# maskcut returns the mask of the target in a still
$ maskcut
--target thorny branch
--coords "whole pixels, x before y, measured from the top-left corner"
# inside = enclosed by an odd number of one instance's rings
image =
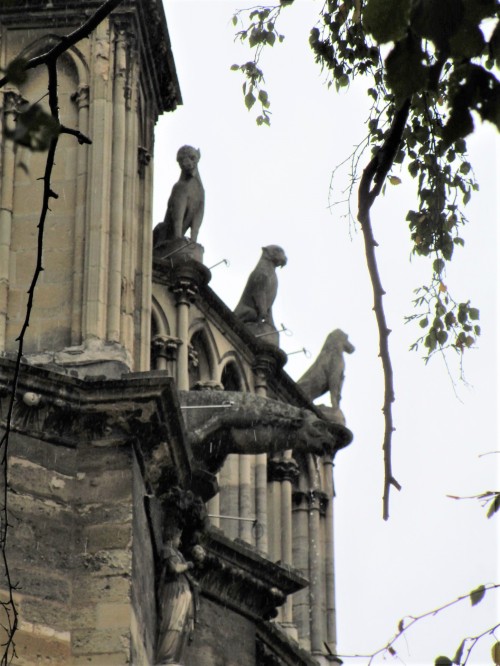
[[[387,326],[383,302],[384,290],[382,286],[375,253],[377,245],[373,233],[370,216],[371,207],[382,189],[386,176],[392,166],[400,144],[410,109],[410,100],[406,100],[394,116],[391,127],[383,144],[377,151],[363,172],[360,182],[358,194],[358,217],[364,238],[366,258],[374,294],[374,307],[379,333],[379,351],[384,373],[384,402],[383,409],[385,428],[383,444],[384,463],[383,519],[389,519],[389,497],[391,485],[400,490],[401,486],[393,476],[391,456],[392,434],[395,429],[393,424],[392,407],[395,397],[392,365],[390,356],[388,340],[391,331]]]
[[[122,0],[106,0],[84,24],[67,36],[62,37],[60,42],[46,53],[27,61],[24,66],[25,70],[31,69],[41,65],[46,65],[48,74],[48,96],[50,113],[58,129],[51,138],[48,149],[43,181],[42,205],[38,223],[37,254],[36,266],[29,289],[25,317],[20,333],[17,339],[18,347],[6,421],[5,431],[0,440],[0,464],[3,470],[3,494],[0,507],[0,549],[5,579],[8,587],[8,599],[0,603],[5,612],[7,626],[3,627],[7,635],[2,647],[4,651],[0,659],[0,666],[7,666],[16,656],[14,637],[18,627],[18,612],[14,598],[16,588],[12,580],[7,558],[8,526],[8,451],[10,434],[12,430],[12,419],[21,368],[25,336],[30,323],[36,286],[43,268],[43,245],[45,222],[50,209],[50,199],[57,199],[58,195],[52,189],[51,180],[60,133],[75,136],[80,144],[91,144],[91,140],[80,132],[60,124],[59,115],[57,59],[72,46],[87,36],[120,4]],[[9,81],[9,77],[5,76],[0,81],[0,88]]]
[[[389,641],[381,648],[370,654],[340,655],[336,656],[346,659],[368,659],[367,666],[371,666],[376,657],[383,654],[388,653],[392,656],[396,656],[397,653],[394,647],[395,643],[409,630],[418,622],[427,618],[432,617],[449,608],[460,603],[465,600],[469,600],[472,606],[477,605],[483,598],[485,594],[494,590],[500,588],[500,583],[494,583],[487,585],[482,585],[468,593],[457,598],[436,608],[417,616],[406,616],[399,621],[397,631],[390,641]],[[488,635],[493,635],[496,630],[500,628],[500,623],[498,623],[478,635],[464,638],[457,652],[454,663],[460,664],[462,666],[466,665],[471,653],[478,641]],[[468,640],[471,641],[464,660],[462,661],[463,651]]]

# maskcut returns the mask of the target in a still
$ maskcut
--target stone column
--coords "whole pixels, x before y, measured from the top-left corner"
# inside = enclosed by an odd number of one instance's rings
[[[256,509],[255,514],[258,526],[256,533],[256,547],[267,554],[268,548],[268,522],[267,499],[267,463],[268,457],[266,453],[255,455],[253,462],[255,466],[255,505]],[[254,366],[254,386],[255,394],[262,397],[267,397],[267,375],[268,369],[266,364],[258,363]]]
[[[207,512],[213,517],[210,517],[210,521],[212,525],[219,528],[220,526],[220,516],[219,518],[221,512],[220,507],[220,489],[217,494],[207,502]],[[217,481],[219,484],[219,475],[217,475]]]
[[[136,274],[140,274],[138,270],[137,252],[139,231],[142,226],[148,226],[147,218],[143,218],[138,211],[138,190],[139,178],[138,157],[139,135],[138,81],[139,73],[137,47],[135,39],[131,32],[127,30],[127,52],[128,64],[124,88],[126,117],[126,150],[124,170],[123,227],[122,277],[120,339],[121,344],[128,349],[133,350],[134,366],[136,370],[146,370],[150,367],[142,367],[139,361],[140,351],[135,347],[140,343],[135,335],[134,324],[136,315],[135,300],[135,290]],[[141,325],[144,315],[144,303],[138,314]],[[150,305],[148,301],[148,320],[150,321]]]
[[[189,317],[190,305],[195,299],[198,292],[197,286],[192,280],[179,278],[172,289],[175,296],[177,312],[177,337],[182,341],[178,351],[176,381],[179,390],[189,390],[189,363],[188,350],[189,342]]]
[[[15,145],[13,141],[5,137],[5,130],[15,130],[15,118],[19,104],[23,101],[21,95],[12,90],[4,90],[3,95],[3,121],[0,125],[3,141],[3,149],[1,157],[0,224],[0,352],[5,350],[6,344],[7,309],[8,303],[11,239],[13,208],[15,160]]]
[[[220,473],[221,492],[220,493],[220,514],[228,516],[239,516],[239,456],[236,454],[230,454],[227,458],[225,463]],[[239,536],[239,521],[222,518],[220,525],[227,536],[234,539]]]
[[[177,315],[177,337],[180,341],[178,352],[176,377],[178,390],[189,390],[189,324],[190,306],[196,299],[201,286],[208,283],[211,276],[209,271],[204,265],[192,260],[187,260],[181,256],[173,264],[170,289],[175,295]]]
[[[331,651],[336,655],[337,647],[335,588],[334,551],[334,520],[333,501],[334,497],[333,478],[333,460],[332,456],[325,456],[323,459],[323,465],[325,485],[325,493],[327,501],[325,516],[325,575],[326,597],[326,616],[327,634],[326,641]]]
[[[321,576],[320,555],[320,498],[317,492],[313,490],[310,495],[309,514],[309,519],[308,523],[309,531],[309,589],[310,611],[310,628],[311,652],[315,657],[323,654],[323,639],[322,589],[323,581]]]
[[[113,114],[112,109],[112,69],[113,55],[110,47],[109,34],[109,25],[105,21],[97,27],[92,36],[92,47],[91,58],[100,64],[91,74],[92,102],[89,115],[89,133],[94,143],[89,148],[89,164],[86,208],[87,230],[84,276],[82,327],[82,337],[105,339],[106,333],[108,278],[107,258],[109,254],[111,171],[112,141],[113,136],[112,127]]]
[[[71,333],[71,345],[79,345],[82,341],[82,316],[84,251],[87,233],[86,224],[86,203],[88,150],[79,149],[77,155],[76,209],[75,214],[75,226],[73,256],[73,264],[74,268],[73,279]],[[89,111],[89,85],[81,85],[70,98],[76,103],[78,110],[78,128],[83,134],[88,135]]]
[[[107,312],[107,328],[106,339],[115,342],[120,342],[121,316],[122,269],[124,197],[124,176],[126,137],[126,111],[125,104],[127,61],[126,32],[122,29],[117,29],[115,33],[114,52],[113,105],[113,131],[111,169],[111,192],[108,279]]]
[[[309,579],[309,561],[308,554],[310,546],[309,541],[309,494],[303,489],[292,492],[293,507],[292,511],[293,527],[293,565],[305,578]],[[293,594],[293,616],[298,632],[300,646],[309,651],[311,646],[310,637],[310,622],[309,613],[310,609],[309,590],[305,588]]]
[[[239,537],[248,543],[253,545],[252,524],[250,519],[253,518],[252,511],[252,503],[251,496],[252,490],[251,475],[251,467],[254,456],[244,454],[239,456],[239,501],[238,514],[240,518],[247,519],[239,521]]]
[[[278,537],[281,563],[293,566],[293,541],[292,518],[292,485],[299,476],[299,468],[290,451],[285,451],[281,458],[270,460],[268,466],[268,479],[279,492],[279,522],[279,528]],[[281,608],[280,622],[288,633],[297,639],[297,631],[293,619],[293,608],[292,597],[289,597]],[[276,504],[273,508],[273,513],[276,508]]]

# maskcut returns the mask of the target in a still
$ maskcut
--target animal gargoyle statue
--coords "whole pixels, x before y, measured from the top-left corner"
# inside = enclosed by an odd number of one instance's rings
[[[328,453],[332,455],[350,441],[351,435],[348,430],[319,416],[311,410],[299,408],[282,402],[242,392],[198,392],[180,391],[180,399],[190,444],[195,458],[203,467],[212,473],[216,473],[222,466],[226,457],[231,453],[246,454],[267,453],[271,455],[289,449],[321,455]]]
[[[349,340],[347,334],[340,329],[336,329],[328,335],[318,356],[311,366],[298,381],[298,385],[310,400],[314,400],[327,392],[330,392],[331,407],[323,406],[321,408],[326,417],[335,422],[345,424],[345,418],[340,408],[341,392],[344,380],[345,361],[343,355],[345,353],[352,353],[356,350]]]

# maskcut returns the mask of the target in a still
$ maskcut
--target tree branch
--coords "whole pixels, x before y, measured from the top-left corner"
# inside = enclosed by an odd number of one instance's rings
[[[379,334],[379,353],[382,363],[384,375],[384,400],[383,409],[385,428],[383,444],[384,460],[384,476],[383,517],[386,521],[389,517],[389,497],[391,485],[400,490],[401,486],[393,476],[391,455],[392,435],[395,429],[393,424],[392,407],[395,397],[392,365],[390,356],[388,340],[391,331],[387,326],[383,302],[384,291],[381,281],[376,258],[375,249],[378,245],[374,238],[370,216],[371,208],[376,198],[380,193],[387,175],[393,163],[402,139],[403,131],[407,121],[410,107],[410,100],[407,100],[394,116],[391,127],[383,144],[377,151],[363,172],[358,191],[358,219],[361,225],[364,240],[366,259],[373,290],[375,312]]]
[[[370,666],[375,658],[379,655],[388,652],[393,656],[397,655],[394,645],[402,636],[418,622],[429,617],[432,617],[445,610],[465,600],[469,600],[472,605],[476,605],[484,596],[488,592],[500,588],[500,582],[479,587],[471,592],[461,596],[436,608],[417,616],[407,616],[401,619],[398,624],[398,629],[393,638],[389,641],[381,648],[370,654],[342,655],[337,655],[341,658],[345,658],[368,659],[368,666]],[[468,651],[463,666],[466,664],[472,650],[478,641],[485,636],[494,632],[500,625],[498,624],[476,636],[465,638],[462,642],[463,646],[467,640],[474,641]],[[480,593],[481,596],[474,598],[474,594]]]

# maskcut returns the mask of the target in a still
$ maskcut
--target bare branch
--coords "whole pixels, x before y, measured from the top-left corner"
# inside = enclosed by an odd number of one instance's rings
[[[394,646],[396,642],[418,622],[427,618],[432,617],[449,608],[466,600],[471,601],[473,594],[481,589],[483,595],[496,589],[500,589],[500,583],[496,583],[482,586],[471,592],[463,595],[452,601],[446,603],[438,607],[417,616],[406,616],[401,619],[398,624],[398,629],[394,636],[384,646],[370,654],[338,655],[341,658],[345,658],[368,659],[368,666],[370,666],[376,657],[387,652],[393,656],[397,654]],[[461,662],[463,666],[466,664],[471,652],[479,640],[485,636],[491,634],[500,627],[499,623],[476,636],[468,637],[463,641],[472,641],[472,644],[468,650],[465,660]]]
[[[374,298],[374,307],[379,333],[379,353],[382,363],[384,375],[384,400],[383,409],[385,428],[383,444],[384,460],[384,478],[383,517],[386,521],[389,517],[389,497],[391,485],[400,490],[401,486],[393,476],[391,455],[392,435],[395,429],[393,424],[392,407],[395,397],[392,365],[389,350],[388,339],[391,332],[387,325],[383,303],[384,290],[381,281],[376,258],[375,249],[378,245],[373,235],[370,216],[370,210],[376,198],[380,193],[387,175],[392,166],[400,144],[410,108],[410,102],[408,99],[394,116],[391,127],[383,144],[377,151],[363,172],[358,190],[358,219],[361,225],[364,239],[366,259],[372,285]]]

